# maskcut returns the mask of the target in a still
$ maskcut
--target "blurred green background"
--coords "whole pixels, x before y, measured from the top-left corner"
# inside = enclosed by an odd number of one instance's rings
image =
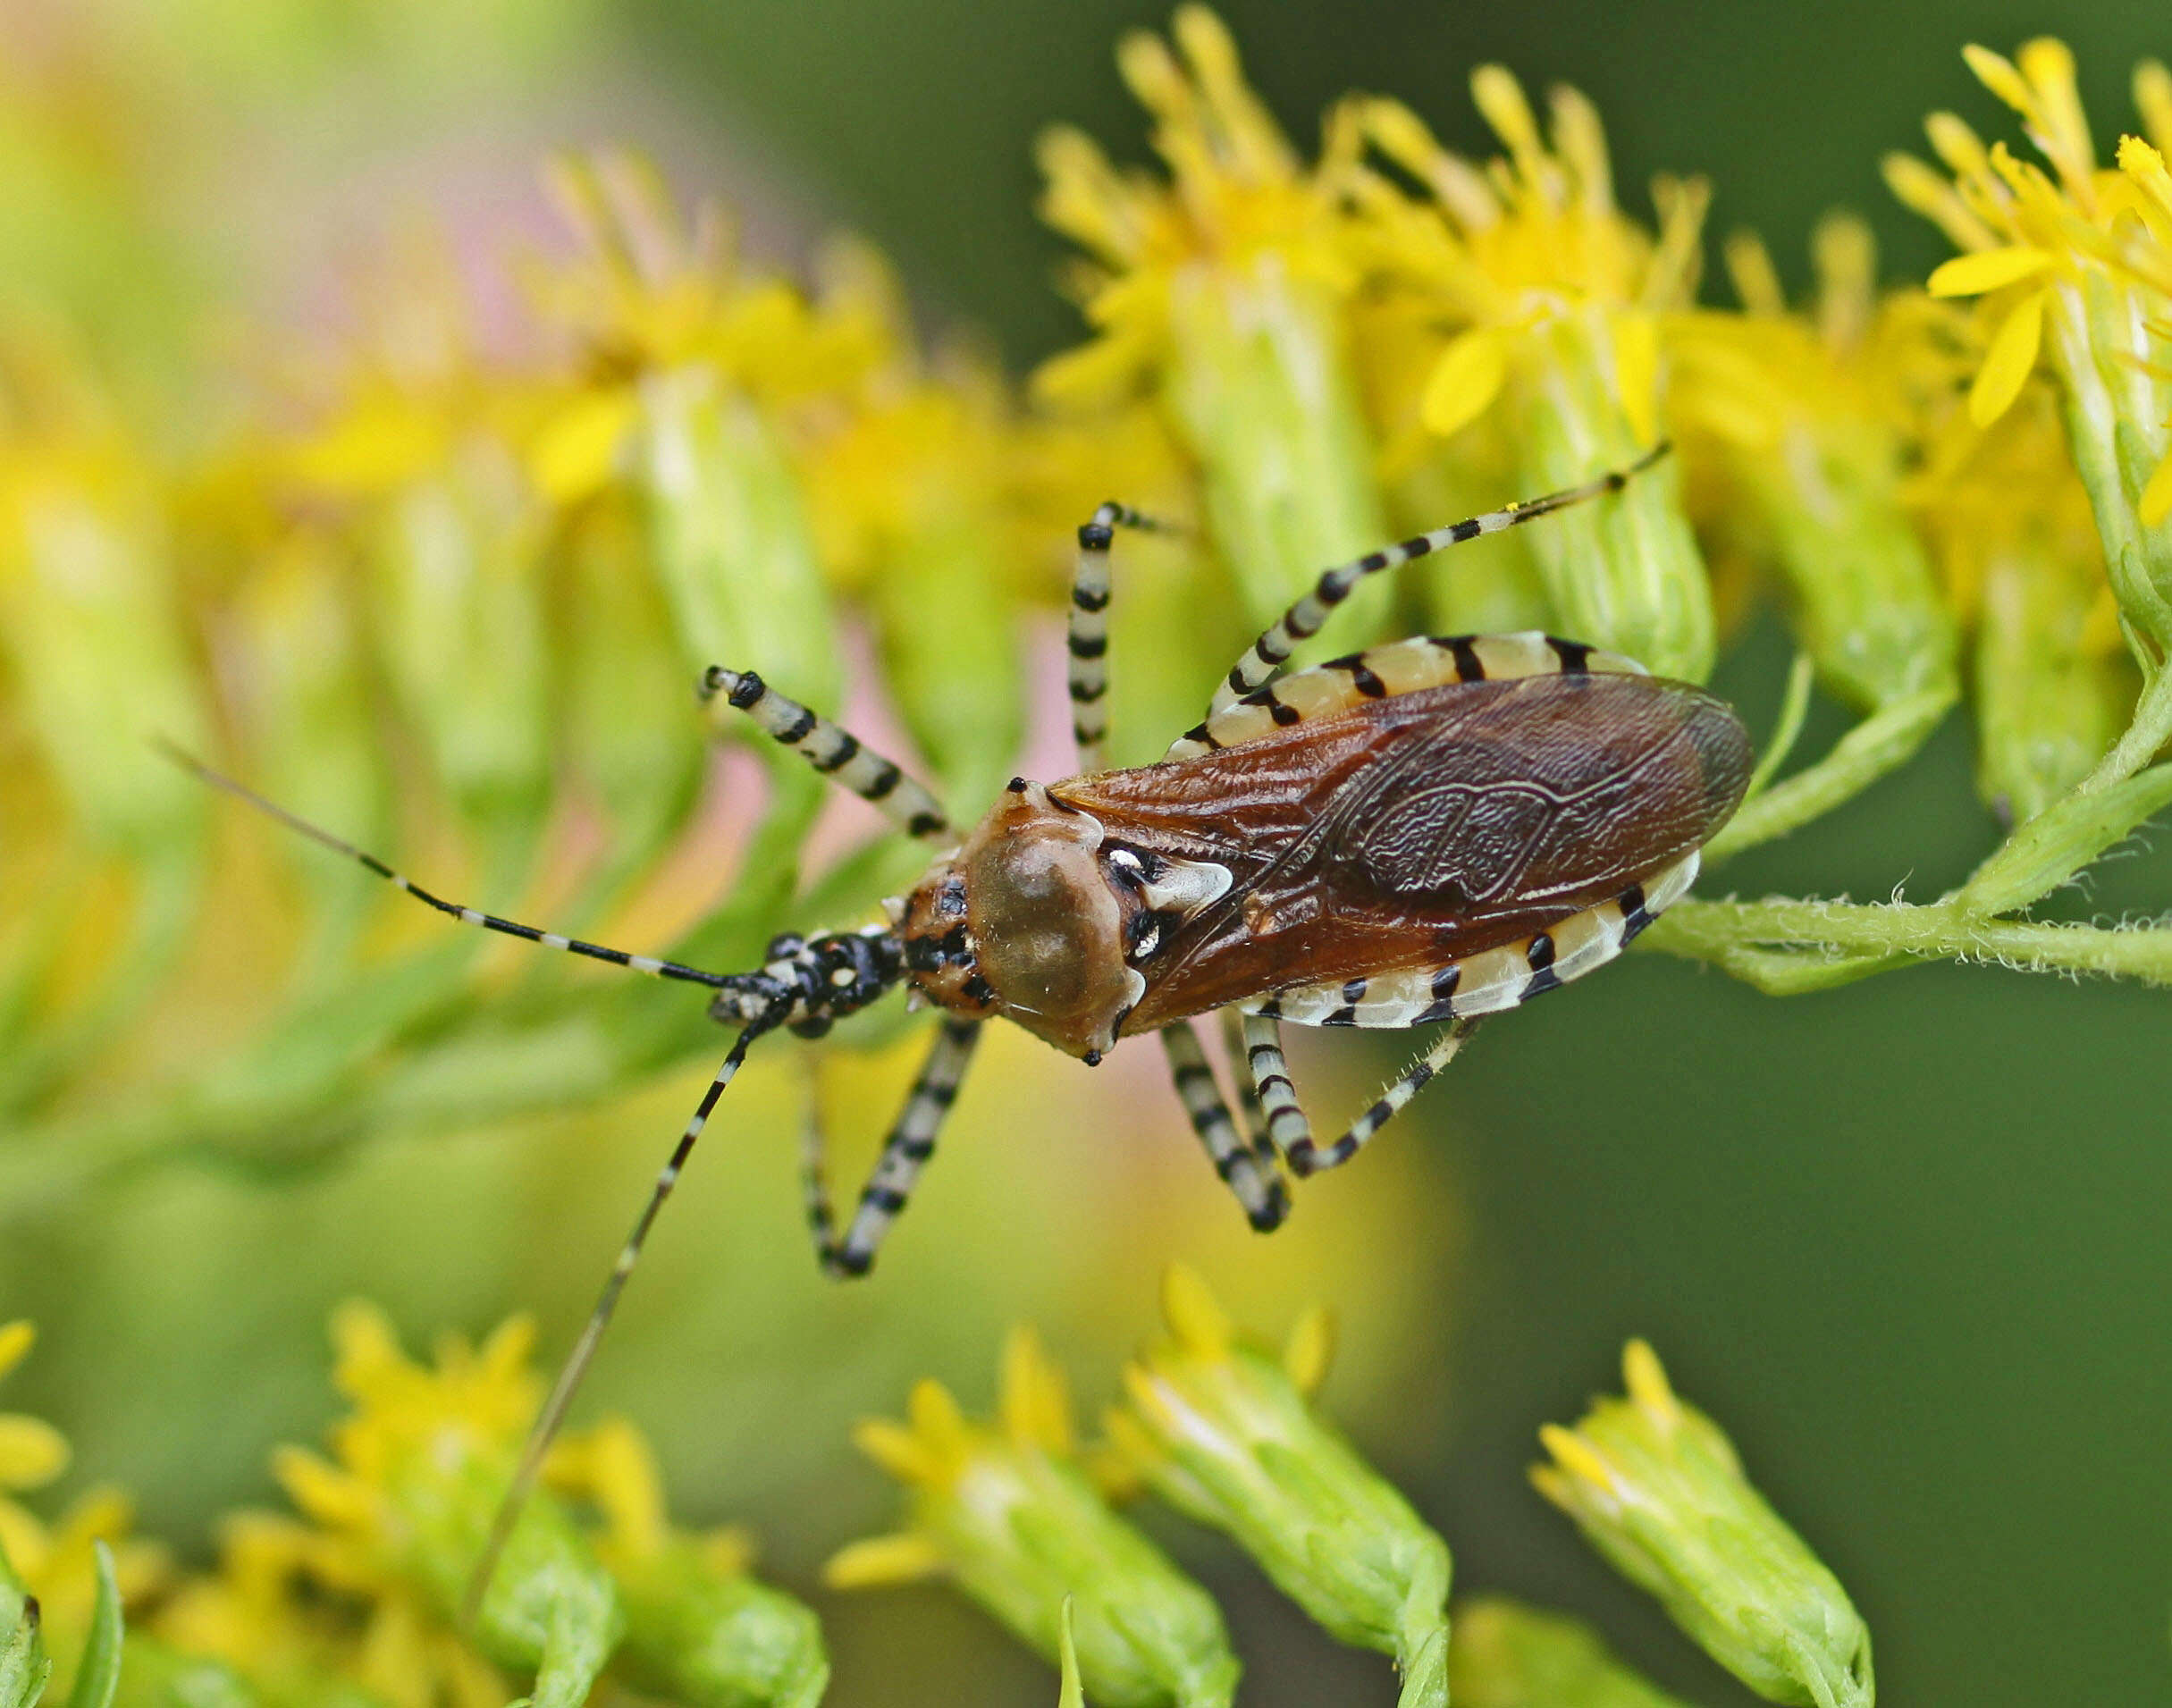
[[[1237,1224],[1145,1058],[1093,1077],[1015,1038],[985,1052],[952,1144],[871,1283],[837,1291],[816,1278],[799,1231],[787,1051],[752,1073],[670,1215],[596,1376],[590,1407],[629,1410],[656,1436],[682,1514],[751,1519],[776,1576],[816,1599],[837,1653],[839,1704],[1047,1702],[1049,1676],[970,1610],[936,1590],[836,1597],[811,1587],[822,1556],[883,1519],[889,1494],[846,1446],[848,1423],[926,1372],[984,1401],[1003,1322],[1031,1315],[1093,1397],[1149,1323],[1160,1266],[1187,1256],[1264,1332],[1315,1296],[1343,1306],[1345,1352],[1326,1399],[1457,1549],[1459,1581],[1581,1610],[1663,1682],[1713,1704],[1741,1694],[1599,1565],[1523,1482],[1535,1428],[1612,1382],[1622,1338],[1649,1336],[1684,1391],[1734,1432],[1755,1477],[1846,1582],[1873,1628],[1888,1700],[2172,1702],[2172,1005],[2162,993],[1958,969],[1918,971],[1788,1003],[1651,956],[1496,1026],[1361,1166],[1309,1189],[1287,1233],[1259,1243]],[[207,302],[307,324],[326,277],[420,211],[478,231],[542,224],[526,164],[546,145],[619,139],[653,150],[682,189],[719,189],[748,209],[756,245],[787,257],[842,223],[894,256],[928,324],[986,327],[1016,371],[1077,335],[1048,279],[1063,250],[1031,216],[1033,133],[1068,119],[1140,160],[1144,129],[1110,62],[1121,28],[1166,20],[1149,5],[560,0],[468,7],[169,2],[1,10],[14,53],[89,67],[143,105],[106,142],[136,153],[133,206],[39,162],[1,179],[0,245],[147,374]],[[130,1484],[149,1528],[199,1546],[217,1510],[267,1495],[266,1448],[322,1427],[324,1309],[349,1292],[381,1299],[413,1336],[537,1308],[548,1349],[564,1346],[698,1076],[686,1073],[612,1112],[369,1148],[314,1175],[267,1182],[172,1160],[93,1192],[0,1204],[0,1317],[35,1316],[46,1337],[6,1397],[75,1437],[80,1477]],[[1481,60],[1582,87],[1606,115],[1626,206],[1658,169],[1714,178],[1713,233],[1755,225],[1797,282],[1810,222],[1837,203],[1872,219],[1891,276],[1921,276],[1942,251],[1880,188],[1875,164],[1936,105],[1991,117],[1957,50],[2054,30],[2073,44],[2101,141],[2126,117],[2130,63],[2172,48],[2160,6],[1255,4],[1225,5],[1257,85],[1301,140],[1336,94],[1368,88],[1402,97],[1453,147],[1486,147],[1464,81]],[[1932,895],[1992,844],[1957,718],[1915,766],[1814,828],[1730,870],[1735,889]],[[1184,1535],[1177,1544],[1228,1608],[1256,1704],[1389,1702],[1385,1669],[1307,1630],[1233,1552]],[[1322,1106],[1352,1107],[1393,1056],[1340,1038],[1296,1057]],[[2080,915],[2160,907],[2172,871],[2146,840],[2072,904]],[[1762,728],[1777,697],[1784,644],[1754,627],[1718,678]],[[23,115],[0,113],[0,168],[22,153]],[[78,213],[68,244],[42,241],[60,206]]]

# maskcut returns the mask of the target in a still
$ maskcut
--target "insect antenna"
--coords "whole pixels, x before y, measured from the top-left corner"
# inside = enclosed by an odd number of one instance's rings
[[[618,1258],[584,1329],[560,1370],[525,1443],[518,1468],[495,1514],[485,1544],[465,1590],[459,1612],[460,1628],[471,1630],[501,1557],[539,1476],[543,1464],[616,1309],[621,1293],[640,1257],[652,1227],[675,1185],[718,1100],[740,1067],[753,1040],[787,1020],[796,1005],[790,987],[775,980],[770,1005],[757,1013],[738,1034],[653,1184],[649,1197]]]
[[[231,795],[304,837],[350,859],[436,911],[463,922],[665,979],[695,983],[727,993],[714,1000],[712,1014],[745,1022],[656,1181],[587,1321],[537,1418],[463,1599],[461,1622],[471,1626],[504,1547],[659,1215],[720,1098],[740,1067],[753,1040],[788,1021],[803,1004],[797,986],[768,973],[721,974],[577,939],[487,913],[434,896],[366,852],[291,812],[162,738],[153,743],[163,754],[213,788]]]
[[[417,885],[375,856],[282,806],[235,779],[219,772],[168,740],[154,738],[154,745],[167,758],[210,787],[232,795],[310,840],[349,858],[432,909],[459,921],[661,979],[695,983],[713,989],[732,989],[743,983],[742,976],[712,972],[653,956],[635,954],[572,938],[493,915],[442,898]]]
[[[1553,512],[1615,492],[1671,452],[1671,442],[1663,440],[1631,462],[1578,485],[1525,501],[1422,534],[1322,572],[1311,591],[1292,604],[1275,623],[1261,634],[1215,691],[1209,707],[1210,718],[1268,681],[1289,660],[1295,646],[1318,633],[1332,613],[1363,579],[1469,540],[1528,524]],[[1170,757],[1188,757],[1204,733],[1204,725],[1189,731],[1171,751]]]

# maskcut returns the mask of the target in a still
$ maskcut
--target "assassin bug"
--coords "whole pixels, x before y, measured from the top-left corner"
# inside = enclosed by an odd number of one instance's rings
[[[811,1039],[902,984],[943,1012],[930,1053],[840,1239],[814,1140],[804,1169],[808,1215],[820,1261],[832,1275],[863,1275],[929,1158],[985,1020],[1005,1017],[1091,1065],[1124,1036],[1158,1033],[1195,1132],[1255,1228],[1273,1229],[1288,1213],[1282,1164],[1301,1176],[1348,1161],[1454,1055],[1479,1019],[1556,988],[1612,958],[1695,879],[1700,849],[1740,804],[1750,770],[1747,733],[1723,701],[1590,645],[1534,634],[1406,639],[1284,675],[1281,668],[1364,577],[1612,492],[1665,452],[1663,444],[1626,470],[1404,541],[1327,571],[1231,669],[1201,721],[1150,766],[1103,769],[1109,553],[1115,529],[1155,524],[1112,502],[1080,527],[1067,638],[1078,774],[1050,785],[1019,778],[962,840],[930,793],[844,729],[746,673],[712,666],[700,685],[940,854],[909,896],[885,904],[888,922],[852,932],[775,938],[759,971],[724,975],[580,941],[445,902],[366,854],[181,754],[196,773],[460,921],[711,990],[711,1014],[740,1031],[663,1169],[536,1423],[470,1594],[473,1608],[661,1206],[753,1040],[780,1027]],[[1440,1022],[1442,1033],[1338,1139],[1319,1144],[1296,1097],[1280,1044],[1282,1023],[1400,1029]],[[1229,1024],[1246,1128],[1229,1112],[1191,1021],[1218,1010]]]

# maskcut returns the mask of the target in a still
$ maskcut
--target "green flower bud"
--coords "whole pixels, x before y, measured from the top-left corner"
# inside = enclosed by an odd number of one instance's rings
[[[1723,1666],[1771,1702],[1826,1708],[1865,1708],[1874,1698],[1869,1632],[1839,1583],[1747,1482],[1731,1443],[1715,1424],[1676,1398],[1649,1346],[1632,1340],[1623,1357],[1628,1398],[1597,1401],[1575,1431],[1548,1425],[1540,1436],[1554,1461],[1531,1472],[1539,1491],[1575,1519],[1589,1542],[1625,1577],[1654,1595],[1679,1626]]]
[[[447,464],[386,493],[373,525],[369,567],[385,666],[403,705],[417,723],[440,778],[466,814],[520,841],[548,803],[550,670],[543,613],[541,514],[531,502],[512,453],[501,445],[478,438],[466,442]]]
[[[669,1527],[660,1472],[644,1437],[622,1419],[563,1439],[550,1461],[553,1485],[576,1487],[606,1520],[597,1550],[618,1586],[626,1609],[627,1636],[616,1664],[638,1687],[693,1708],[812,1708],[827,1687],[829,1669],[818,1623],[810,1608],[750,1576],[751,1544],[735,1529],[693,1536]]]
[[[1170,1334],[1125,1371],[1126,1403],[1108,1419],[1114,1444],[1156,1493],[1188,1516],[1230,1534],[1291,1598],[1340,1640],[1395,1655],[1406,1677],[1404,1702],[1446,1702],[1444,1660],[1450,1557],[1446,1545],[1342,1436],[1313,1415],[1304,1395],[1325,1371],[1328,1331],[1318,1314],[1301,1320],[1281,1361],[1236,1342],[1225,1317],[1196,1273],[1177,1265],[1165,1277],[1162,1303]]]
[[[689,681],[711,662],[758,670],[803,703],[834,708],[840,701],[842,677],[835,645],[835,620],[807,524],[799,483],[772,426],[755,404],[732,391],[710,367],[692,365],[645,375],[640,390],[638,485],[647,513],[652,557],[678,629],[680,659]]]
[[[831,1560],[825,1576],[832,1586],[849,1587],[939,1575],[950,1578],[1006,1627],[1051,1660],[1058,1659],[1067,1608],[1081,1678],[1101,1708],[1227,1708],[1240,1671],[1213,1601],[1141,1533],[1110,1510],[1072,1454],[1068,1403],[1060,1375],[1023,1330],[1007,1347],[999,1426],[970,1422],[941,1385],[923,1380],[910,1396],[908,1426],[871,1419],[856,1435],[862,1449],[910,1488],[911,1528],[850,1545]]]
[[[1683,506],[1680,464],[1667,458],[1603,502],[1575,506],[1530,530],[1530,550],[1563,631],[1635,658],[1662,675],[1698,682],[1709,675],[1717,642],[1709,576]],[[1608,468],[1621,468],[1653,449],[1624,402],[1625,373],[1648,365],[1649,322],[1594,308],[1582,316],[1560,316],[1531,332],[1520,370],[1508,384],[1526,498],[1578,484]]]

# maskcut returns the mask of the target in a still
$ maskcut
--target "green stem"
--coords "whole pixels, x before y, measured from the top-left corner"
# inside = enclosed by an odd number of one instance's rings
[[[2172,739],[2172,669],[2159,670],[2144,686],[2126,731],[2074,791],[2078,795],[2089,795],[2112,787],[2132,776],[2156,757]]]
[[[1745,948],[1810,950],[1833,955],[1997,963],[2022,971],[2097,973],[2172,985],[2172,928],[2112,929],[2011,921],[1990,917],[1951,900],[1921,905],[1776,898],[1755,902],[1686,900],[1676,904],[1646,937],[1660,950],[1725,966]]]

